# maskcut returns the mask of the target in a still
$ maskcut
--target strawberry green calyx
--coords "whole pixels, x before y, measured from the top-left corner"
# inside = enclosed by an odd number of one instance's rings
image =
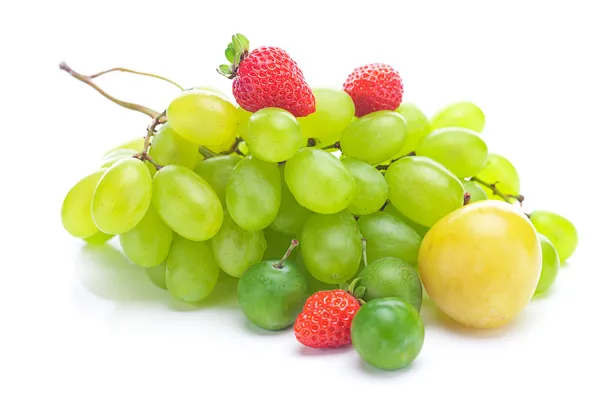
[[[235,77],[240,64],[249,54],[249,41],[243,34],[237,33],[232,36],[232,40],[228,45],[225,51],[225,56],[230,64],[221,64],[217,69],[218,72],[229,79],[233,79]]]
[[[340,288],[348,293],[357,299],[361,305],[365,303],[365,301],[361,298],[364,296],[366,289],[364,286],[357,286],[357,285],[361,278],[356,278],[348,285],[346,284],[340,285]],[[343,286],[348,286],[346,287],[341,287]]]

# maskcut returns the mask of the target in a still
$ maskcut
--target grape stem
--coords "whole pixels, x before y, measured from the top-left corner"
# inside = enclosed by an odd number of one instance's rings
[[[297,239],[293,239],[289,247],[286,252],[278,263],[273,265],[274,268],[278,269],[282,269],[285,262],[289,257],[294,249],[299,245],[299,241]]]
[[[363,237],[361,239],[362,253],[364,266],[365,268],[368,266],[367,255],[367,239]]]
[[[91,77],[83,75],[75,71],[71,68],[64,62],[61,62],[59,66],[61,70],[65,71],[78,80],[90,86],[109,100],[122,107],[139,112],[153,118],[157,117],[160,113],[154,110],[144,106],[134,103],[123,101],[116,98],[106,92],[93,82]]]
[[[207,148],[203,146],[199,146],[199,151],[203,156],[206,159],[218,156],[219,154],[214,152]]]
[[[315,147],[317,143],[316,141],[317,140],[313,138],[309,138],[307,141],[307,143],[306,147]]]
[[[340,143],[339,141],[324,147],[322,147],[322,150],[333,149],[340,149]]]
[[[118,67],[120,68],[112,68],[92,75],[88,75],[87,78],[91,80],[101,76],[108,73],[115,72],[122,72],[134,74],[144,76],[150,77],[162,80],[171,84],[175,86],[179,89],[183,91],[184,89],[182,86],[171,80],[165,77],[158,75],[149,73],[141,72],[129,69]]]
[[[463,198],[463,205],[465,205],[469,204],[471,200],[471,196],[469,192],[465,192]]]
[[[403,158],[407,157],[416,156],[416,152],[414,151],[412,151],[404,155],[391,160],[389,164],[385,165],[378,165],[375,167],[379,170],[387,170],[390,166],[393,163]]]
[[[490,183],[486,182],[477,177],[470,177],[470,181],[478,183],[483,186],[491,190],[492,190],[493,194],[498,196],[508,203],[512,204],[511,199],[516,199],[520,204],[522,206],[525,199],[522,194],[513,195],[515,194],[505,194],[498,189],[496,185],[500,182]]]
[[[157,170],[160,170],[163,166],[154,161],[149,155],[148,151],[151,145],[151,138],[155,135],[157,126],[158,126],[166,122],[166,110],[161,113],[155,116],[150,123],[147,128],[147,132],[144,141],[143,148],[141,152],[134,155],[134,157],[139,159],[142,161],[147,161],[154,165]]]

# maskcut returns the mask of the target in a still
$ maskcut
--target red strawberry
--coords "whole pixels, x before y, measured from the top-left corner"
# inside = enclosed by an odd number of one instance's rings
[[[351,324],[354,317],[360,306],[360,301],[349,292],[344,290],[338,289],[339,290],[324,291],[318,292],[309,297],[306,302],[302,312],[298,315],[294,327],[295,335],[299,342],[307,346],[315,348],[337,348],[351,343]]]
[[[355,115],[358,117],[377,111],[386,110],[395,110],[401,104],[403,95],[403,86],[401,78],[398,72],[388,65],[380,63],[374,63],[356,68],[348,77],[343,87],[353,100],[355,105]]]
[[[232,41],[225,52],[227,58],[231,63],[231,65],[222,64],[218,69],[221,74],[233,80],[233,94],[238,104],[247,111],[254,112],[267,107],[278,107],[288,111],[297,117],[307,116],[315,111],[315,98],[296,62],[282,49],[275,47],[261,47],[249,52],[249,42],[243,35],[237,34],[232,37]]]

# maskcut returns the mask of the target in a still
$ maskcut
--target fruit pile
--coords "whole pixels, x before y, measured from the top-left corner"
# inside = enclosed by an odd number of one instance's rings
[[[424,327],[419,314],[425,290],[439,310],[466,326],[484,328],[504,325],[523,309],[535,293],[546,291],[555,281],[560,263],[572,255],[578,243],[576,228],[565,218],[549,211],[524,212],[518,172],[507,158],[489,151],[482,133],[486,121],[483,112],[472,102],[459,102],[445,107],[430,119],[414,104],[403,103],[403,84],[398,72],[386,64],[370,64],[354,69],[340,89],[310,88],[297,64],[281,48],[263,47],[250,51],[248,38],[236,33],[225,52],[228,63],[218,67],[218,72],[231,80],[234,103],[214,89],[199,87],[181,91],[163,113],[113,98],[92,82],[97,76],[116,71],[166,78],[124,69],[114,69],[85,77],[63,63],[61,68],[123,107],[146,114],[152,119],[144,137],[108,151],[98,169],[77,182],[67,194],[62,207],[62,223],[69,234],[97,245],[117,234],[124,254],[134,263],[145,268],[151,281],[182,301],[196,303],[208,297],[223,274],[238,278],[237,294],[241,311],[254,324],[269,331],[292,327],[299,343],[316,348],[333,348],[352,344],[364,361],[384,370],[406,367],[418,356],[424,341]]]

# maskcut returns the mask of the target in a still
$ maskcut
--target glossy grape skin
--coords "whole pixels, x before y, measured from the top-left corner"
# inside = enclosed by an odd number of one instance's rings
[[[134,158],[127,158],[117,162],[108,169],[100,179],[93,194],[91,206],[92,218],[95,224],[102,232],[110,234],[121,234],[127,232],[139,223],[149,208],[152,197],[152,178],[149,171],[144,162]]]
[[[232,172],[235,167],[242,158],[235,154],[219,156],[209,158],[198,163],[194,169],[194,171],[210,185],[217,195],[223,206],[226,206],[226,187],[229,181]]]
[[[542,252],[542,268],[539,280],[535,292],[537,294],[547,291],[554,283],[557,277],[560,265],[560,261],[558,253],[551,242],[544,236],[540,234],[538,234],[540,240]]]
[[[463,205],[464,188],[459,180],[441,164],[424,157],[414,156],[403,158],[391,164],[386,173],[386,180],[388,184],[390,201],[402,214],[418,224],[425,226],[430,226],[449,213]]]
[[[465,193],[469,193],[470,197],[469,203],[472,203],[488,199],[488,197],[483,187],[475,182],[469,181],[464,181],[462,182],[465,192]]]
[[[248,231],[259,231],[270,225],[276,217],[281,203],[281,180],[277,164],[265,162],[256,158],[249,156],[240,161],[234,169],[226,187],[226,198],[227,208],[232,218],[239,226]]]
[[[169,165],[159,170],[154,177],[153,190],[153,206],[165,223],[175,232],[187,239],[197,241],[207,240],[213,237],[220,229],[223,219],[223,208],[216,194],[206,181],[199,177],[192,171],[184,167],[176,165]]]
[[[418,274],[415,268],[405,261],[399,258],[391,257],[381,258],[369,263],[361,272],[358,276],[360,285],[366,288],[363,298],[367,302],[378,298],[395,297],[411,305],[418,311],[420,311],[423,297],[422,285]]]
[[[280,208],[276,217],[270,226],[273,230],[290,235],[299,234],[305,223],[312,214],[312,212],[298,204],[295,198],[294,198],[285,181],[285,167],[282,163],[279,167],[281,179],[281,185],[282,191]]]
[[[249,118],[254,114],[245,110],[239,106],[236,106],[237,125],[235,131],[236,136],[245,139],[245,135],[247,131],[248,127]]]
[[[487,145],[480,135],[474,131],[462,128],[444,128],[434,131],[422,139],[420,143],[415,150],[417,155],[430,158],[438,162],[447,168],[459,178],[475,176],[484,166],[486,162],[488,154],[488,150]]]
[[[417,310],[409,304],[397,298],[389,297],[372,300],[363,305],[356,314],[353,320],[351,330],[352,344],[362,359],[366,362],[378,368],[386,370],[393,370],[406,367],[414,361],[421,351],[424,340],[424,325]]]
[[[139,136],[121,144],[113,148],[105,153],[105,157],[110,153],[114,152],[117,150],[124,149],[128,149],[132,150],[136,152],[141,152],[143,149],[144,144],[145,140],[144,136]]]
[[[168,255],[172,240],[173,232],[161,219],[153,207],[150,207],[142,220],[133,228],[127,232],[120,235],[120,242],[122,250],[129,260],[138,265],[144,267],[153,267],[158,265],[165,261]]]
[[[280,162],[285,161],[294,156],[297,151],[306,144],[306,139],[302,136],[300,125],[294,116],[289,112],[279,108],[270,107],[259,110],[250,117],[247,130],[245,133],[245,141],[252,155],[257,158],[267,162]]]
[[[235,106],[225,98],[215,93],[209,91],[193,89],[184,91],[172,100],[167,110],[168,121],[173,130],[187,140],[197,145],[212,146],[221,144],[229,139],[237,127],[237,112]]]
[[[210,242],[206,241],[191,241],[175,234],[166,264],[166,283],[167,289],[173,297],[185,302],[198,302],[204,299],[212,292],[216,285],[220,274],[220,269],[214,258]]]
[[[114,235],[105,233],[100,231],[99,231],[94,234],[94,235],[84,238],[85,241],[90,245],[96,246],[97,245],[102,245],[114,237]]]
[[[169,123],[161,126],[153,138],[151,146],[149,150],[149,154],[155,162],[163,166],[168,165],[180,165],[188,168],[193,169],[196,163],[198,151],[198,145],[193,144],[176,133],[171,127]]]
[[[578,234],[574,224],[564,217],[549,211],[540,210],[530,213],[530,219],[539,234],[544,235],[553,245],[558,253],[561,262],[567,260],[576,250],[578,243]]]
[[[373,165],[386,161],[396,154],[400,149],[404,142],[407,130],[407,125],[403,118],[397,113],[393,111],[378,111],[366,115],[351,123],[342,134],[340,143],[343,153],[348,157],[352,157]]]
[[[99,231],[92,218],[91,211],[91,206],[93,194],[99,181],[106,171],[106,169],[100,169],[81,179],[70,189],[62,203],[61,214],[61,218],[63,226],[68,233],[74,237],[85,238],[95,235]]]
[[[431,128],[429,120],[425,114],[414,104],[410,103],[402,103],[395,111],[403,117],[407,125],[405,141],[399,151],[396,153],[395,157],[399,157],[414,151],[423,138],[431,132]]]
[[[314,214],[306,223],[300,236],[301,252],[307,270],[317,279],[326,283],[342,283],[353,277],[358,270],[361,257],[361,236],[356,222],[351,214],[345,210],[336,214],[328,215]]]
[[[108,168],[118,161],[125,158],[130,158],[137,154],[137,151],[131,149],[123,148],[119,148],[106,153],[101,162],[101,168]]]
[[[358,221],[358,224],[361,235],[367,240],[366,249],[368,262],[371,263],[378,259],[388,257],[395,257],[404,260],[413,266],[417,266],[418,253],[421,242],[421,236],[409,226],[391,214],[382,212],[377,212],[371,215],[361,216]]]
[[[464,101],[451,104],[438,111],[431,119],[431,124],[432,130],[449,127],[457,127],[470,129],[481,134],[485,125],[485,116],[481,109],[473,103]]]
[[[388,185],[383,175],[374,167],[362,161],[352,158],[344,158],[342,162],[351,175],[354,177],[356,185],[356,193],[351,203],[349,204],[348,209],[352,214],[359,215],[367,215],[379,210],[383,206],[387,199],[388,195]]]
[[[394,216],[404,223],[409,226],[422,238],[423,238],[430,228],[417,224],[401,213],[391,204],[387,204],[383,211],[384,212],[390,214]]]
[[[267,247],[267,243],[262,231],[248,232],[237,225],[226,212],[220,231],[211,239],[213,254],[215,259],[222,270],[233,277],[240,277],[244,271],[253,265],[261,261],[264,253]]]
[[[520,191],[520,180],[516,169],[510,161],[501,155],[494,153],[489,153],[488,158],[482,170],[477,173],[477,177],[483,181],[490,184],[496,184],[497,189],[504,194],[518,195]],[[491,189],[483,188],[489,199],[501,199],[501,197],[494,195]]]
[[[162,289],[167,289],[166,282],[166,262],[154,267],[144,268],[146,273],[151,282],[155,284],[158,287]]]
[[[300,205],[312,211],[323,214],[333,214],[341,211],[349,206],[356,193],[356,187],[355,180],[339,159],[325,151],[312,148],[302,148],[285,165],[285,180],[291,192]]]
[[[344,90],[327,88],[314,88],[312,90],[315,97],[316,105],[316,111],[305,117],[298,118],[304,138],[316,138],[323,139],[328,137],[332,140],[330,144],[339,140],[344,129],[349,125],[353,118],[355,113],[355,108],[353,100]]]
[[[293,325],[297,316],[301,311],[308,296],[308,279],[301,269],[297,267],[293,261],[286,260],[280,269],[275,267],[279,262],[276,258],[255,264],[245,271],[238,283],[238,299],[240,307],[246,317],[254,324],[263,329],[271,331],[280,330]]]

